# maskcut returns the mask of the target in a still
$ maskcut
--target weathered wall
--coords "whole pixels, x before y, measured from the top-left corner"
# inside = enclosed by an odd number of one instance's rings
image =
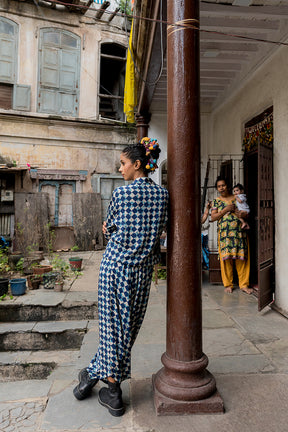
[[[91,178],[94,174],[114,174],[118,172],[120,153],[124,146],[135,141],[136,131],[118,122],[99,119],[98,99],[100,68],[100,42],[114,42],[127,46],[128,38],[122,27],[124,19],[117,17],[109,24],[105,20],[95,21],[95,10],[84,15],[38,7],[32,3],[9,0],[3,0],[0,4],[0,15],[17,23],[19,31],[18,45],[17,84],[31,86],[31,106],[29,111],[21,111],[0,109],[0,151],[1,163],[17,161],[17,168],[27,168],[27,164],[33,168],[45,170],[52,180],[58,180],[55,170],[63,170],[60,179],[69,176],[69,172],[85,171],[84,179],[76,179],[75,193],[92,193]],[[77,34],[81,40],[80,49],[80,70],[79,117],[51,115],[37,112],[37,96],[39,67],[38,59],[40,29],[48,27],[59,28]],[[15,179],[15,192],[39,192],[39,177],[31,179],[29,171],[24,171],[23,176],[16,174]],[[64,216],[70,220],[72,216],[67,209],[71,205],[69,196],[69,206],[62,206],[66,212]],[[101,203],[97,202],[99,207],[98,211],[101,213]],[[86,244],[83,234],[80,241]]]
[[[287,48],[282,48],[252,76],[238,93],[211,115],[211,122],[213,133],[213,139],[210,139],[208,146],[208,153],[240,153],[245,122],[264,111],[268,107],[273,105],[274,113],[274,180],[275,202],[275,251],[276,273],[276,305],[288,312],[288,292],[287,288],[288,270],[286,259],[288,252],[288,246],[286,235],[288,231],[287,210],[287,186],[286,173],[288,162],[288,126],[287,122],[288,110],[288,92],[287,83],[288,61]]]
[[[0,4],[0,15],[14,21],[19,25],[18,62],[17,84],[31,85],[31,111],[27,112],[7,111],[0,108],[0,155],[16,161],[21,165],[29,164],[40,168],[55,169],[73,169],[93,171],[100,173],[115,173],[121,147],[134,140],[136,131],[121,126],[114,122],[104,122],[98,121],[98,95],[100,64],[100,43],[109,41],[127,45],[127,37],[119,24],[119,17],[114,20],[119,25],[109,24],[94,21],[95,12],[88,12],[85,16],[73,13],[56,11],[45,7],[36,7],[31,3],[12,2]],[[63,121],[57,120],[56,116],[37,112],[38,53],[39,35],[40,29],[48,27],[59,28],[73,32],[81,38],[80,100],[79,107],[79,118],[62,117]]]
[[[37,118],[24,122],[19,118],[5,116],[5,118],[0,118],[0,151],[2,156],[18,161],[18,166],[25,166],[29,164],[33,167],[49,169],[84,170],[88,171],[87,181],[83,183],[83,192],[91,191],[91,185],[90,176],[94,171],[98,173],[116,173],[119,165],[119,156],[122,148],[134,139],[134,132],[128,132],[125,127],[118,126],[112,131],[110,125],[92,124],[81,122],[67,122],[59,120],[43,120]],[[31,190],[31,185],[27,175],[23,191]]]
[[[43,7],[36,7],[33,4],[9,1],[9,6],[7,1],[0,5],[0,12],[1,16],[12,20],[19,25],[18,60],[18,78],[17,82],[20,84],[31,85],[31,112],[36,113],[37,95],[38,63],[38,55],[39,35],[40,29],[50,27],[63,29],[71,32],[77,35],[81,38],[81,57],[80,86],[79,117],[92,120],[98,118],[98,96],[100,61],[100,43],[104,41],[117,42],[127,47],[127,36],[123,31],[117,16],[109,25],[103,22],[94,20],[95,12],[88,12],[84,15],[66,12],[55,11],[51,9]],[[46,115],[41,114],[41,118]]]

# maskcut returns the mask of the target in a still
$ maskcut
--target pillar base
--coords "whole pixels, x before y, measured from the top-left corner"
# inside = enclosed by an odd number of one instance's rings
[[[154,404],[157,415],[161,416],[168,415],[178,415],[201,414],[219,414],[224,413],[224,404],[222,399],[220,395],[217,390],[209,397],[205,399],[190,401],[183,401],[179,400],[171,399],[163,395],[156,389],[155,384],[155,379],[156,375],[153,375],[152,380],[153,389],[154,395]]]

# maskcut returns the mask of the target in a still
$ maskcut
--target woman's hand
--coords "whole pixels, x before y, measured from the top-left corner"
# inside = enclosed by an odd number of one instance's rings
[[[235,204],[230,204],[226,206],[224,206],[226,207],[222,210],[226,212],[225,213],[231,212],[235,212],[236,207]]]
[[[230,212],[234,212],[236,207],[235,204],[230,204],[226,206],[221,210],[212,210],[211,217],[211,222],[217,221],[218,220],[222,218],[225,214]]]
[[[107,232],[107,227],[106,229],[107,224],[106,221],[104,221],[102,227],[102,233],[105,235]]]
[[[247,219],[246,218],[248,217],[248,213],[245,211],[235,210],[235,215],[239,218]]]

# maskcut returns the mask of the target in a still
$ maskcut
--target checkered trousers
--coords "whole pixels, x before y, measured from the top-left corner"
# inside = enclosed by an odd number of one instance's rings
[[[97,353],[91,361],[87,369],[91,378],[105,379],[109,376],[113,377],[116,381],[121,382],[126,379],[130,378],[131,366],[131,350],[143,321],[146,310],[149,294],[153,270],[153,266],[137,265],[133,266],[114,261],[107,259],[103,259],[101,264],[98,291],[99,323],[99,331],[100,341]]]

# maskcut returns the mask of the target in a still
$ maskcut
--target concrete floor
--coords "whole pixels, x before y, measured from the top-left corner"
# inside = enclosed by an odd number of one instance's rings
[[[77,321],[77,328],[88,328],[80,350],[0,353],[0,364],[11,361],[11,355],[18,362],[28,361],[54,360],[58,365],[46,380],[32,380],[0,383],[0,430],[7,432],[21,431],[58,432],[75,431],[96,432],[105,430],[119,432],[225,432],[287,432],[288,380],[288,320],[269,308],[257,312],[257,299],[237,290],[230,294],[224,293],[223,287],[204,282],[202,288],[203,310],[203,350],[209,359],[208,369],[216,378],[217,388],[223,399],[225,408],[225,414],[156,417],[154,408],[151,381],[151,376],[162,367],[160,359],[165,349],[165,332],[166,282],[161,280],[157,286],[153,283],[147,312],[142,328],[133,349],[132,368],[132,379],[123,383],[123,397],[127,408],[124,417],[114,418],[97,401],[98,384],[89,399],[79,402],[73,396],[72,391],[77,382],[77,372],[89,363],[97,348],[98,320]],[[31,304],[96,301],[97,297],[97,282],[101,252],[86,252],[84,256],[84,272],[63,294],[45,290],[31,291],[14,302]],[[60,326],[54,322],[44,322],[36,324],[47,332]],[[0,327],[0,334],[8,324],[3,323]]]

